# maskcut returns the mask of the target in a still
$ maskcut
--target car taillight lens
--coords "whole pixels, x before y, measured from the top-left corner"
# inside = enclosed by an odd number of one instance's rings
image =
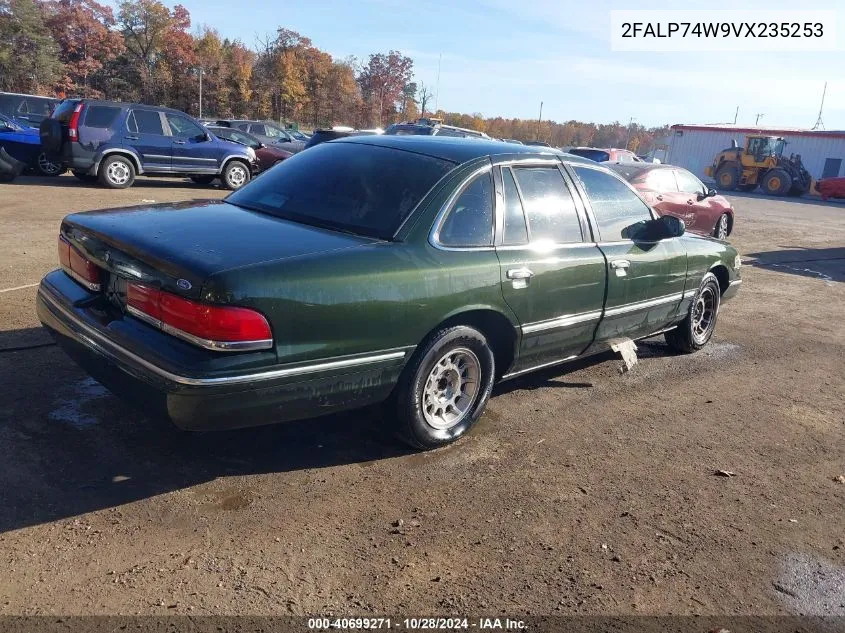
[[[272,333],[268,322],[262,314],[248,308],[210,305],[183,298],[171,293],[140,284],[130,283],[127,287],[127,305],[130,313],[166,332],[205,348],[226,351],[239,351],[272,348]]]
[[[60,234],[58,242],[58,251],[60,264],[64,271],[82,285],[94,292],[99,292],[101,288],[100,281],[100,270],[96,265],[88,260]]]
[[[68,127],[68,137],[70,141],[77,142],[79,141],[78,130],[80,115],[84,104],[80,103],[74,108]]]

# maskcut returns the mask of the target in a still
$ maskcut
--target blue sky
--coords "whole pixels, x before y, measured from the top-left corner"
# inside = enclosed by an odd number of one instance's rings
[[[352,55],[365,60],[369,53],[397,49],[414,59],[416,81],[436,87],[438,58],[442,54],[438,103],[444,110],[528,118],[537,116],[541,99],[544,119],[605,122],[634,120],[643,124],[733,122],[736,105],[740,106],[738,123],[752,125],[760,112],[760,125],[811,127],[816,120],[824,81],[829,81],[824,116],[825,129],[845,129],[845,3],[840,0],[793,2],[766,1],[706,2],[544,0],[289,0],[282,2],[271,0],[180,0],[191,12],[194,27],[206,23],[224,35],[254,47],[256,37],[284,26],[311,38],[315,45],[340,58]],[[839,9],[839,51],[819,53],[623,53],[610,51],[610,9],[740,9]]]

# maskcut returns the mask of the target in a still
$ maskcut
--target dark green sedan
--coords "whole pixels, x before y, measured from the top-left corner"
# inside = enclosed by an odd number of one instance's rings
[[[482,415],[495,381],[607,350],[612,343],[664,333],[671,349],[689,353],[706,345],[713,334],[721,302],[737,293],[740,284],[738,252],[726,242],[685,234],[681,220],[657,216],[625,181],[598,164],[548,148],[444,137],[372,136],[334,140],[294,156],[222,201],[194,202],[70,214],[62,223],[58,244],[61,267],[42,279],[36,305],[40,320],[79,364],[114,392],[166,416],[183,429],[225,429],[309,417],[381,402],[397,434],[416,447],[433,449],[464,435]]]

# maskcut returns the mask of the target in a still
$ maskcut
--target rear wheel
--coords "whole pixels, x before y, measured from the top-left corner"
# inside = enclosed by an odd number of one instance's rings
[[[131,160],[121,155],[112,155],[103,160],[99,170],[99,180],[105,187],[116,189],[122,189],[130,187],[134,183],[135,177],[135,170]]]
[[[236,190],[242,187],[250,180],[251,174],[249,166],[239,160],[231,160],[224,169],[221,180],[226,187],[231,190]]]
[[[734,190],[737,188],[739,180],[738,168],[733,164],[725,164],[719,168],[715,175],[716,182],[719,188],[723,190]]]
[[[685,319],[674,329],[665,334],[665,339],[670,348],[677,352],[684,353],[690,353],[701,349],[709,342],[715,329],[720,303],[721,294],[717,278],[713,273],[707,273],[703,278]]]
[[[764,192],[770,195],[782,196],[787,194],[792,185],[792,179],[786,171],[777,168],[771,170],[766,173],[760,186]]]
[[[724,212],[719,218],[714,229],[713,236],[721,240],[726,240],[729,234],[730,224],[730,219],[728,214]]]
[[[217,177],[216,175],[204,175],[200,176],[193,176],[189,179],[198,184],[207,185],[212,183]]]
[[[46,153],[42,153],[37,157],[36,166],[37,171],[41,176],[54,177],[59,176],[65,172],[64,166],[59,162],[54,162],[49,159]]]
[[[495,372],[494,356],[484,335],[476,329],[466,326],[455,326],[440,330],[419,347],[403,373],[394,396],[394,404],[398,419],[398,435],[403,441],[416,448],[431,449],[446,445],[465,435],[481,416],[491,394]]]

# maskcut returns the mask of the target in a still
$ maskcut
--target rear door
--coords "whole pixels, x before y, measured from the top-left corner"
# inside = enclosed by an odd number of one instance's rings
[[[170,136],[165,132],[166,126],[163,113],[156,110],[144,108],[135,108],[129,112],[125,127],[123,145],[132,149],[140,156],[144,171],[153,172],[171,172],[172,145]]]
[[[518,318],[523,333],[515,372],[579,355],[591,344],[601,314],[606,284],[605,260],[599,248],[586,237],[589,233],[583,207],[570,178],[562,172],[559,160],[533,162],[508,163],[496,168],[497,190],[497,250],[504,298]]]
[[[651,241],[637,239],[636,224],[653,219],[651,210],[625,181],[601,168],[580,164],[574,164],[569,166],[579,182],[579,189],[585,199],[592,225],[598,234],[599,245],[607,260],[607,293],[603,316],[596,332],[596,345],[621,337],[634,339],[652,334],[667,326],[676,319],[685,287],[687,265],[685,248],[679,238]]]
[[[188,173],[217,173],[220,162],[222,160],[223,146],[210,140],[206,130],[186,116],[174,113],[166,113],[166,118],[171,136],[172,152],[172,167],[175,172]]]

